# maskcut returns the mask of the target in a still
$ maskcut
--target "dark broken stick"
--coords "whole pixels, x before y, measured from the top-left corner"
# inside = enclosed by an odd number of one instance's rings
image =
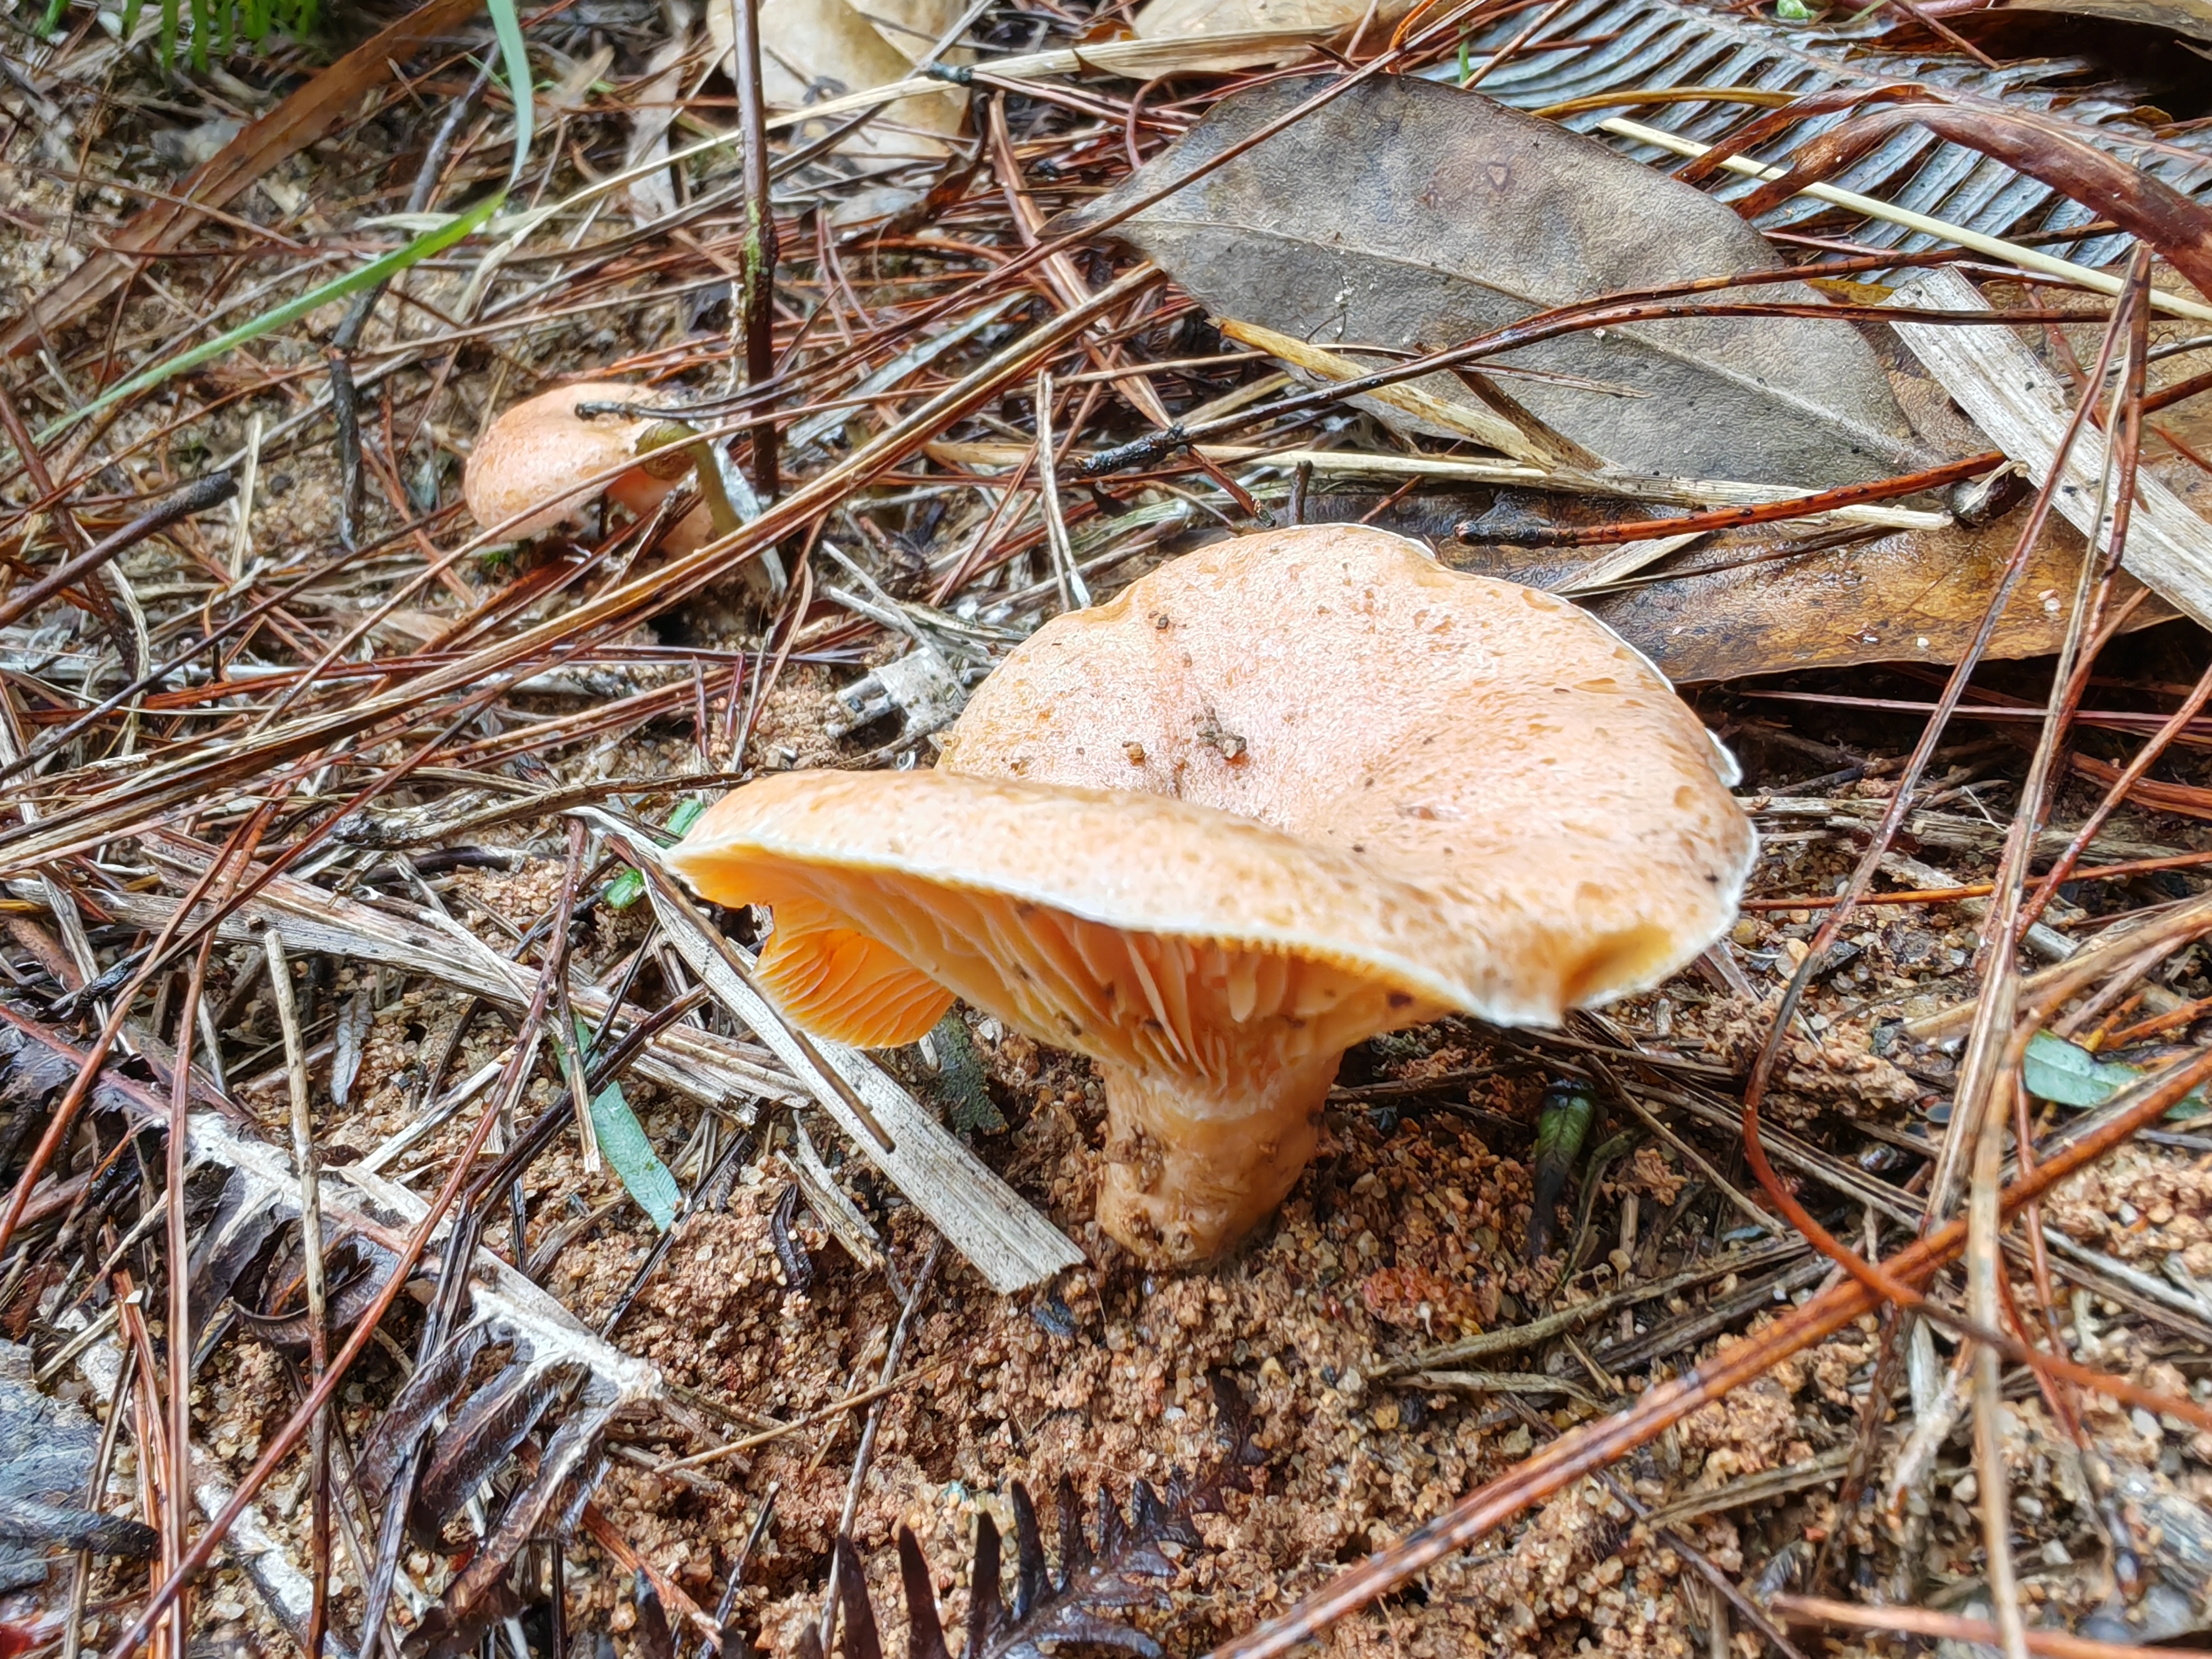
[[[224,470],[192,481],[79,555],[58,566],[44,576],[0,601],[0,629],[12,624],[130,549],[185,519],[223,503],[235,493],[235,478]]]
[[[341,478],[337,499],[337,532],[341,546],[349,552],[356,550],[363,501],[363,482],[356,388],[350,372],[350,356],[389,284],[388,281],[374,283],[358,295],[334,332],[325,351]],[[419,215],[428,208],[446,161],[469,111],[488,82],[497,56],[495,49],[487,58],[468,92],[454,101],[426,150],[404,211]]]
[[[780,252],[771,199],[757,0],[735,0],[732,9],[733,67],[744,141],[744,227],[736,321],[743,328],[747,386],[759,387],[775,378],[773,282]],[[750,429],[750,483],[762,501],[773,500],[779,489],[778,435],[773,420],[764,412]]]

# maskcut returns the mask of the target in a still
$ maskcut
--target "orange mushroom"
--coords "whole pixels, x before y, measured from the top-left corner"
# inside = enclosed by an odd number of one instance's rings
[[[634,403],[652,392],[628,383],[590,381],[565,386],[514,405],[501,413],[476,445],[465,470],[462,491],[473,518],[487,530],[501,526],[520,540],[578,519],[601,494],[640,518],[652,512],[695,471],[695,455],[679,442],[685,429],[650,416],[580,414],[581,404]],[[678,554],[703,544],[714,533],[708,502],[702,501],[671,531],[665,544]],[[640,462],[595,491],[577,494],[584,482],[635,458]]]
[[[758,964],[763,987],[806,1030],[866,1047],[914,1042],[960,996],[1042,1042],[1086,1054],[1102,1067],[1109,1124],[1098,1216],[1106,1231],[1149,1260],[1194,1263],[1227,1249],[1283,1200],[1308,1159],[1342,1052],[1368,1036],[1459,1011],[1503,1024],[1538,1024],[1660,982],[1731,924],[1756,842],[1729,788],[1734,766],[1648,661],[1576,606],[1534,590],[1445,570],[1403,538],[1358,527],[1321,526],[1246,537],[1169,562],[1103,606],[1059,617],[1013,653],[969,702],[933,772],[787,773],[747,784],[714,805],[668,858],[710,900],[769,906],[775,927]]]

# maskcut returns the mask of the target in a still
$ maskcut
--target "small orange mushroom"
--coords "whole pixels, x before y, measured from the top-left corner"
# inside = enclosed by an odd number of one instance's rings
[[[581,404],[635,403],[650,391],[628,383],[590,381],[565,386],[518,404],[503,411],[477,442],[465,468],[463,493],[472,516],[487,530],[504,525],[516,538],[526,538],[577,519],[600,494],[640,518],[653,511],[696,470],[690,450],[665,441],[672,423],[648,416],[580,414]],[[678,554],[702,544],[714,533],[708,506],[703,501],[671,531],[666,545]],[[635,458],[640,462],[589,495],[575,493],[586,481]]]
[[[1458,1010],[1503,1024],[1538,1024],[1660,982],[1729,926],[1756,848],[1752,827],[1729,793],[1734,766],[1649,662],[1575,605],[1528,588],[1443,570],[1412,542],[1362,527],[1316,526],[1229,541],[1163,566],[1103,606],[1059,617],[1014,652],[975,694],[933,772],[790,772],[745,785],[715,804],[668,857],[710,900],[769,906],[775,927],[758,964],[763,986],[802,1027],[865,1047],[914,1042],[960,996],[1042,1042],[1085,1053],[1101,1065],[1109,1119],[1100,1223],[1149,1260],[1195,1263],[1230,1248],[1283,1200],[1310,1157],[1342,1052],[1360,1040]]]

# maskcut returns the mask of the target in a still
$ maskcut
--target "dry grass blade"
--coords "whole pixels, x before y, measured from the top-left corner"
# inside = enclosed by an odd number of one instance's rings
[[[439,914],[423,910],[411,921],[280,877],[265,886],[261,895],[219,924],[219,938],[242,942],[258,940],[261,928],[276,926],[291,945],[418,973],[518,1011],[530,1002],[535,977]],[[641,1063],[646,1075],[696,1097],[718,1103],[755,1097],[790,1100],[799,1094],[795,1080],[762,1063],[757,1050],[695,1028],[678,1026],[659,1035]],[[124,900],[123,913],[152,925],[165,922],[179,912],[175,902],[154,896]],[[611,1012],[606,994],[580,986],[573,991],[575,1009],[586,1018],[603,1022]]]
[[[674,947],[722,1005],[771,1048],[843,1130],[854,1147],[878,1167],[999,1292],[1008,1294],[1042,1282],[1084,1260],[1075,1246],[955,1139],[903,1087],[862,1053],[841,1044],[807,1038],[772,1007],[750,982],[738,949],[703,921],[647,849],[629,840],[660,925]]]

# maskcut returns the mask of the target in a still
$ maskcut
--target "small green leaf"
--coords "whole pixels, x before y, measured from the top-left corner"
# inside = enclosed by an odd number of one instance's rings
[[[622,910],[635,903],[644,893],[643,878],[635,869],[624,870],[608,884],[603,902],[610,908]],[[688,797],[678,804],[663,826],[673,836],[680,838],[704,811],[704,803],[696,797]]]
[[[611,1084],[591,1100],[589,1108],[600,1152],[629,1192],[659,1231],[665,1232],[673,1224],[682,1197],[675,1178],[658,1156],[618,1085]],[[590,1030],[578,1021],[578,1043],[588,1044]]]
[[[2064,1106],[2083,1109],[2101,1105],[2140,1081],[2147,1074],[2142,1068],[2124,1062],[2100,1060],[2087,1050],[2045,1030],[2033,1036],[2023,1056],[2021,1076],[2023,1085],[2033,1096]],[[2190,1095],[2173,1109],[2178,1113],[2185,1107],[2201,1109],[2205,1103],[2202,1090]]]
[[[1776,0],[1776,15],[1778,21],[1788,22],[1808,22],[1814,21],[1814,14],[1800,0]]]

